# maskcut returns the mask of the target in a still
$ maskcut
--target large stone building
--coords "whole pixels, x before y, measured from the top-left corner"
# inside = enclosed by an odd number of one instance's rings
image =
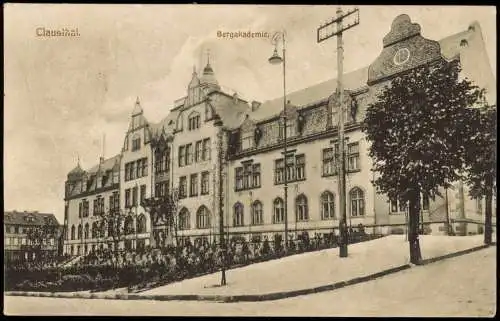
[[[194,69],[185,97],[177,100],[166,118],[157,123],[148,123],[137,101],[120,159],[120,173],[119,186],[120,210],[137,232],[128,246],[137,247],[148,245],[156,247],[186,238],[215,240],[219,233],[219,220],[222,209],[226,234],[248,238],[283,236],[286,208],[289,231],[292,235],[306,230],[312,233],[338,233],[339,215],[337,179],[337,132],[338,118],[335,78],[287,95],[286,113],[287,125],[283,126],[283,98],[263,102],[247,101],[226,90],[218,82],[209,61],[200,77]],[[391,29],[382,41],[383,49],[375,61],[365,67],[344,75],[346,113],[344,117],[347,143],[347,203],[348,225],[355,227],[361,224],[369,231],[402,232],[407,219],[406,206],[377,193],[371,182],[373,178],[372,163],[367,151],[369,146],[361,130],[361,124],[367,107],[392,77],[406,70],[441,59],[460,61],[463,75],[487,90],[487,98],[491,104],[496,104],[496,83],[487,57],[479,23],[474,22],[465,30],[439,41],[426,39],[421,34],[421,28],[406,15],[400,15],[393,21]],[[447,216],[462,225],[456,227],[464,233],[478,232],[477,224],[464,226],[465,222],[483,222],[484,201],[469,199],[466,187],[457,182],[456,187],[446,192],[447,198],[431,200],[422,196],[422,218],[436,232],[442,231]],[[70,207],[69,216],[72,225],[86,224],[77,217],[76,206]],[[164,207],[143,206],[140,200],[171,204]],[[82,175],[78,167],[68,175],[68,181]],[[286,204],[283,189],[285,177],[288,184],[288,194]],[[83,202],[81,193],[71,197],[74,202]],[[287,137],[287,152],[284,156],[284,129]],[[219,194],[223,195],[221,207]]]
[[[11,211],[9,212],[4,212],[4,218],[3,222],[4,228],[4,262],[7,263],[25,261],[31,261],[40,260],[42,257],[53,258],[63,253],[61,249],[62,245],[61,238],[63,229],[57,220],[54,214],[34,212],[26,212]]]

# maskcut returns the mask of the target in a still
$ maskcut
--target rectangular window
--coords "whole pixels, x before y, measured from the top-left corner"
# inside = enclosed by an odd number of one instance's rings
[[[132,151],[135,151],[140,149],[140,138],[135,138],[137,139],[133,139],[132,144]]]
[[[160,187],[161,189],[161,185],[162,184],[158,183],[156,184],[155,185],[155,197],[162,197],[161,191]]]
[[[335,175],[336,173],[336,165],[334,155],[333,148],[325,148],[327,149],[323,149],[323,154],[322,171],[324,176],[328,176]]]
[[[136,166],[135,162],[131,162],[130,165],[130,180],[132,180],[136,178],[136,176],[135,175],[136,173],[135,164]]]
[[[195,162],[199,162],[201,161],[202,151],[202,141],[197,141],[195,145]]]
[[[81,203],[79,203],[79,213],[78,217],[81,218],[83,215],[83,204]]]
[[[275,161],[275,184],[279,184],[284,182],[284,161],[283,159],[279,159]]]
[[[390,209],[391,213],[404,213],[406,212],[407,204],[406,202],[403,202],[399,200],[391,200],[390,203]]]
[[[204,195],[209,194],[209,172],[203,172],[201,175],[201,194]]]
[[[209,160],[211,159],[210,152],[210,139],[208,138],[206,139],[204,139],[202,145],[202,160]]]
[[[143,204],[146,197],[146,185],[141,185],[140,188],[140,203]]]
[[[178,159],[178,163],[179,167],[181,167],[185,166],[185,148],[184,146],[180,146],[179,148]]]
[[[246,150],[252,148],[253,146],[254,139],[252,134],[246,134],[246,136],[243,136],[241,140],[241,148],[242,150]]]
[[[136,161],[136,178],[139,178],[143,176],[142,174],[143,170],[142,171],[143,167],[143,159],[140,159]]]
[[[189,165],[193,163],[193,148],[192,144],[188,144],[187,146],[186,144],[186,165]]]
[[[125,192],[125,207],[130,207],[131,205],[130,189],[126,189]]]
[[[169,171],[170,167],[170,148],[167,148],[167,149],[164,154],[164,170],[165,172]]]
[[[94,216],[98,214],[99,210],[98,212],[98,203],[97,199],[94,199],[93,202],[93,214]]]
[[[243,175],[243,188],[246,189],[250,188],[251,187],[252,173],[252,165],[250,164],[245,164],[243,167],[244,171]]]
[[[135,187],[133,187],[132,192],[132,204],[133,206],[137,206],[138,196],[138,190],[137,186]]]
[[[240,167],[235,169],[235,188],[236,190],[240,190],[243,189],[243,181],[244,171],[242,167]]]
[[[198,194],[198,175],[196,174],[191,174],[190,179],[190,196],[197,196]]]
[[[255,187],[260,187],[261,185],[261,177],[260,168],[260,164],[254,164],[252,168],[252,178],[253,178],[252,182],[252,186]]]
[[[143,177],[148,175],[148,160],[147,158],[143,158],[142,163],[142,175]]]
[[[359,164],[359,144],[360,143],[356,142],[354,143],[348,144],[348,171],[355,171],[360,169]]]
[[[131,180],[130,179],[130,164],[128,163],[126,164],[125,165],[125,181]]]
[[[285,169],[286,177],[287,181],[290,182],[294,181],[296,177],[295,162],[294,157],[290,155],[289,154],[286,158],[286,165]]]
[[[185,176],[183,176],[179,178],[179,198],[185,198],[187,195],[187,177]]]
[[[301,155],[297,155],[295,158],[296,180],[301,180],[305,179],[305,155],[303,154]]]

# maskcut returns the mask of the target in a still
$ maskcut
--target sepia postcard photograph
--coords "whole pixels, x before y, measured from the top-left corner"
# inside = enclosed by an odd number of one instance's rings
[[[496,76],[496,6],[221,5],[179,4],[48,4],[4,3],[4,126],[3,187],[4,315],[63,316],[223,316],[396,317],[494,317],[497,311],[496,176],[497,117]]]

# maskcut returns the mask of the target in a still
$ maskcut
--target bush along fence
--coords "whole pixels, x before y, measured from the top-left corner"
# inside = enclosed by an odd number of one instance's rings
[[[222,265],[224,256],[217,244],[210,244],[206,241],[201,243],[192,244],[188,242],[181,247],[167,247],[160,249],[146,249],[140,252],[97,250],[84,257],[80,261],[69,267],[54,264],[26,265],[6,266],[5,291],[65,292],[84,291],[99,292],[119,288],[128,288],[128,292],[138,292],[151,288],[218,271]],[[249,242],[235,238],[228,243],[225,259],[226,268],[230,269],[254,263],[276,259],[290,255],[336,247],[338,238],[332,233],[328,236],[317,234],[311,238],[305,233],[294,240],[290,240],[287,253],[285,253],[282,240],[276,239],[271,241],[266,238],[259,242]],[[362,231],[358,231],[351,234],[350,244],[371,240],[382,236],[381,235],[367,234]]]

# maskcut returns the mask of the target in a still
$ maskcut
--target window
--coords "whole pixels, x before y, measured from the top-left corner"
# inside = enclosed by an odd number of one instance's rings
[[[360,169],[359,164],[359,144],[360,143],[356,142],[354,143],[348,144],[348,171],[355,171]]]
[[[202,206],[198,209],[196,217],[196,225],[198,229],[205,229],[210,227],[210,213],[208,209],[204,206]]]
[[[143,204],[146,197],[146,185],[141,185],[140,188],[140,204]]]
[[[91,238],[94,239],[98,238],[98,229],[97,222],[93,222],[91,230]]]
[[[198,194],[198,175],[196,174],[191,174],[190,179],[190,196],[197,196]]]
[[[126,163],[128,164],[125,164],[125,181],[129,181],[131,179],[131,175],[130,171],[131,169],[130,167],[130,163]]]
[[[299,195],[296,199],[296,220],[299,221],[306,221],[309,219],[308,214],[308,209],[307,200],[306,196],[302,194],[303,195]]]
[[[211,159],[210,152],[210,139],[208,138],[206,139],[204,139],[202,143],[202,160],[209,160]]]
[[[209,194],[209,172],[203,172],[201,175],[201,194],[204,195]]]
[[[82,201],[83,205],[83,217],[88,217],[89,215],[89,201],[85,200]]]
[[[244,189],[248,189],[251,185],[252,173],[252,165],[247,163],[243,167],[243,187]]]
[[[137,233],[140,234],[145,233],[147,232],[146,223],[146,218],[142,213],[137,219]]]
[[[329,148],[323,149],[323,161],[322,168],[323,176],[328,176],[335,175],[337,171],[336,164],[336,159],[339,159],[335,156],[338,155],[338,144],[336,144],[335,149],[336,147],[336,151],[335,154],[333,148]]]
[[[74,240],[75,238],[75,227],[76,226],[72,225],[71,230],[71,240]]]
[[[188,144],[187,146],[186,144],[186,165],[189,165],[193,163],[193,148],[192,144]]]
[[[178,157],[178,161],[179,167],[185,166],[185,146],[180,146],[179,149]]]
[[[199,128],[200,126],[200,116],[199,114],[195,114],[195,115],[190,116],[188,120],[188,130],[194,130]]]
[[[90,224],[86,223],[84,229],[84,238],[87,239],[89,238],[89,225]]]
[[[262,225],[263,223],[263,207],[261,202],[259,201],[254,201],[254,202],[252,205],[251,221],[252,225]]]
[[[360,216],[364,216],[364,194],[363,192],[360,188],[356,187],[351,190],[349,194],[351,205],[351,217]]]
[[[429,200],[429,196],[425,194],[423,194],[422,197],[422,210],[429,210],[429,205],[430,201]]]
[[[134,151],[139,150],[141,145],[141,141],[140,137],[136,137],[138,138],[134,138],[132,142],[132,151]]]
[[[290,119],[291,120],[286,119],[286,134],[287,138],[291,137],[295,135],[295,126],[294,121]],[[283,129],[284,127],[282,122],[280,125],[280,131],[279,135],[280,139],[284,139],[283,133]]]
[[[279,159],[275,161],[275,184],[280,184],[287,180],[287,182],[292,182],[305,179],[305,154],[293,156],[289,154],[286,158],[286,169],[283,159]]]
[[[78,217],[81,218],[83,215],[83,203],[79,203],[79,213]]]
[[[190,216],[189,211],[185,208],[184,208],[180,211],[179,216],[179,230],[186,230],[190,228]]]
[[[136,161],[136,167],[135,165],[136,171],[135,177],[138,178],[142,177],[142,167],[143,169],[142,165],[143,161],[144,160],[140,159]]]
[[[136,171],[135,167],[136,163],[135,162],[131,162],[130,165],[130,179],[132,180],[136,178]]]
[[[406,209],[407,203],[396,199],[394,199],[390,201],[390,212],[393,213],[405,213],[406,211]]]
[[[136,186],[132,188],[132,206],[137,206],[138,196],[138,190],[137,186]]]
[[[142,177],[144,177],[148,175],[148,160],[147,158],[143,158],[142,161]]]
[[[273,203],[273,210],[274,208],[273,215],[273,222],[274,224],[283,223],[285,219],[284,208],[284,203],[282,199],[280,198],[276,198]]]
[[[201,157],[203,152],[202,147],[202,141],[197,141],[195,145],[195,162],[199,162],[201,161]]]
[[[233,220],[233,226],[237,227],[240,226],[244,226],[244,208],[242,204],[238,202],[238,203],[235,204],[233,208],[234,209]]]
[[[279,159],[275,161],[275,184],[279,184],[284,182],[284,161],[283,159]]]
[[[335,217],[335,200],[334,196],[331,192],[327,191],[326,191],[322,193],[321,198],[321,215],[323,220],[334,219]]]
[[[261,186],[261,182],[260,178],[261,178],[260,168],[260,164],[253,164],[252,169],[252,186],[255,187],[259,187]]]
[[[164,163],[163,165],[164,160],[163,153],[162,153],[158,150],[155,151],[155,156],[154,160],[155,164],[155,173],[158,173],[156,174],[163,172]]]
[[[235,169],[235,189],[238,190],[242,190],[243,188],[243,176],[244,170],[243,172],[243,167],[239,167]]]
[[[179,178],[179,198],[185,198],[187,195],[187,177],[185,176],[183,176]]]
[[[247,133],[246,132],[243,136],[242,134],[241,143],[241,149],[244,150],[249,149],[253,147],[254,140],[253,133],[251,132]]]
[[[305,179],[305,155],[303,154],[301,155],[297,155],[295,158],[295,162],[296,178],[297,180],[301,180]]]
[[[130,207],[131,205],[130,189],[126,189],[125,192],[125,207]]]
[[[77,235],[78,233],[78,239],[82,239],[83,233],[83,229],[80,223],[78,226],[78,230]]]

